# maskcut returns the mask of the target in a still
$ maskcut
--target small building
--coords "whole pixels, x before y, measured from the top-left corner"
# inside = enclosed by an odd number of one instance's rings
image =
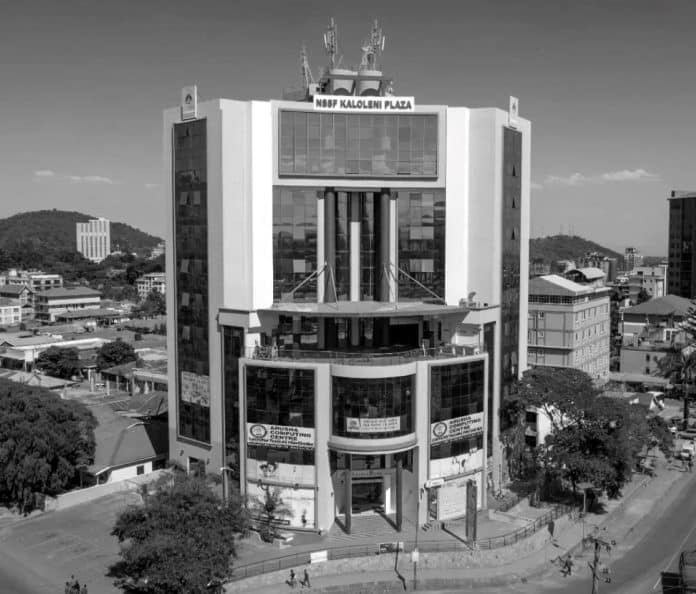
[[[0,369],[0,378],[6,379],[27,386],[43,388],[54,391],[59,391],[63,390],[68,386],[72,386],[75,382],[69,380],[57,378],[37,372],[29,372],[12,369]]]
[[[10,299],[18,301],[22,309],[22,320],[33,319],[34,318],[34,299],[35,291],[26,285],[7,285],[0,286],[0,298]]]
[[[130,318],[122,312],[114,310],[101,308],[95,309],[89,309],[62,312],[55,315],[55,321],[65,323],[72,323],[79,324],[84,327],[93,328],[110,326],[128,321]]]
[[[622,335],[624,345],[630,345],[637,344],[639,340],[651,338],[652,341],[660,341],[672,344],[686,342],[686,337],[681,326],[685,320],[692,304],[690,300],[676,295],[667,295],[662,297],[651,299],[635,306],[624,309],[621,314],[620,331]]]
[[[10,269],[2,277],[2,284],[6,286],[27,286],[34,292],[48,289],[59,288],[63,286],[63,277],[59,274],[48,273],[38,270],[24,270]]]
[[[113,483],[149,473],[165,467],[168,454],[168,431],[166,422],[158,419],[148,420],[134,419],[118,414],[107,403],[89,407],[98,422],[95,432],[96,447],[93,465],[88,468],[88,474],[94,477],[96,484]]]
[[[22,307],[18,299],[11,299],[4,297],[0,297],[0,326],[9,326],[21,323],[22,319]]]
[[[148,273],[138,278],[136,282],[137,289],[140,299],[145,299],[153,290],[163,295],[166,293],[166,277],[165,273]]]
[[[75,348],[78,352],[80,362],[84,369],[92,366],[97,350],[110,340],[95,337],[70,340],[65,340],[60,336],[22,336],[12,335],[4,336],[0,335],[0,366],[10,368],[29,370],[33,368],[35,362],[41,353],[51,347],[68,348]]]
[[[73,311],[78,311],[88,309],[100,309],[101,293],[93,289],[86,287],[75,287],[73,288],[62,288],[50,289],[45,291],[37,292],[35,298],[35,317],[41,320],[51,322],[56,321],[58,315]]]

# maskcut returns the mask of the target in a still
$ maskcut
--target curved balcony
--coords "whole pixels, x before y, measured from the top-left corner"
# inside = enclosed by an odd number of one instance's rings
[[[376,366],[399,365],[421,361],[427,361],[457,358],[486,352],[482,347],[447,345],[437,347],[408,349],[401,350],[349,351],[308,350],[280,347],[260,346],[247,348],[246,358],[250,359],[282,361],[331,363],[342,365],[371,365]]]

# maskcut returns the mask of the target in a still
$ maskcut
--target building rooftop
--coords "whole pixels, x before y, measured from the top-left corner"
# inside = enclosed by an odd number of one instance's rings
[[[168,450],[168,428],[166,422],[155,421],[146,423],[127,418],[116,413],[108,403],[88,407],[96,418],[98,423],[95,433],[96,448],[94,461],[88,470],[93,474],[97,475],[114,468],[133,464],[167,454]]]
[[[61,379],[38,373],[6,369],[0,369],[0,377],[18,383],[29,386],[46,388],[47,389],[57,389],[75,383],[69,380]]]
[[[86,287],[63,287],[61,288],[56,288],[39,291],[38,294],[41,297],[63,298],[76,297],[99,297],[102,295],[99,291]]]
[[[70,311],[58,314],[56,314],[56,318],[68,320],[94,318],[118,318],[123,316],[123,313],[112,310],[105,309],[99,308],[101,309],[91,309],[75,311]]]
[[[569,270],[568,273],[575,272],[579,272],[587,281],[591,281],[601,279],[605,277],[605,273],[600,268],[594,267],[585,267],[579,268],[573,270]]]
[[[555,274],[550,274],[530,279],[529,284],[529,295],[575,296],[595,293],[595,289],[575,282]]]
[[[668,199],[673,199],[692,198],[696,198],[696,191],[688,191],[676,190],[672,190],[671,194]]]
[[[16,306],[14,307],[20,306],[20,304],[18,300],[5,297],[0,297],[0,306]]]
[[[19,296],[22,292],[26,291],[30,292],[34,292],[31,288],[26,285],[8,285],[0,286],[0,294],[5,296],[14,295]]]
[[[666,296],[654,298],[632,307],[625,309],[623,313],[626,314],[652,315],[661,316],[672,316],[685,317],[688,313],[688,311],[692,304],[690,300],[676,295],[666,295]]]

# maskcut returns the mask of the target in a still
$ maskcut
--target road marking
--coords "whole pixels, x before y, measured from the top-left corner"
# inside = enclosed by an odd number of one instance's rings
[[[680,544],[677,550],[671,558],[668,563],[665,567],[663,571],[669,568],[676,557],[680,553],[682,548],[685,543],[690,537],[692,533],[696,530],[696,525],[694,525],[687,535]],[[652,589],[653,593],[657,589],[661,582],[661,575],[656,582]]]

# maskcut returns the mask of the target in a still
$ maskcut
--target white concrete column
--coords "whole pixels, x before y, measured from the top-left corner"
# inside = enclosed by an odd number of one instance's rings
[[[325,203],[323,195],[321,193],[317,200],[317,261],[316,259],[317,272],[323,269],[325,262],[325,230],[324,221]],[[327,271],[325,270],[317,277],[317,303],[324,303],[325,281]]]
[[[397,281],[398,275],[398,215],[397,200],[393,193],[390,202],[389,215],[390,219],[389,224],[390,233],[389,240],[389,261],[390,271],[389,288],[390,302],[396,302],[398,299],[398,285]]]
[[[360,210],[360,193],[349,193],[349,213],[350,227],[349,231],[350,245],[350,301],[360,301],[360,235],[361,231]]]

